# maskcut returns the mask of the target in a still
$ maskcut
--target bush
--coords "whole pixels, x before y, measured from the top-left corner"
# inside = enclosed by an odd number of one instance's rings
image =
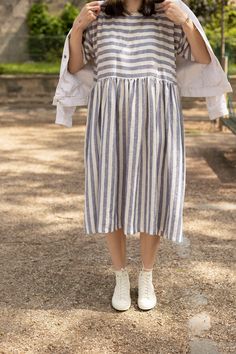
[[[31,59],[35,61],[44,61],[53,62],[61,57],[64,40],[65,36],[68,32],[72,24],[74,19],[78,15],[78,10],[70,3],[66,4],[62,13],[60,16],[54,16],[49,14],[47,5],[42,1],[38,2],[40,3],[33,4],[28,14],[27,19],[27,23],[29,32],[28,47],[29,54]]]
[[[236,63],[236,7],[226,6],[225,9],[225,51],[228,56],[231,63]],[[205,25],[205,30],[211,44],[218,57],[220,57],[221,40],[221,36],[220,21],[221,19],[219,11],[218,13],[211,17],[211,21]]]
[[[71,3],[67,3],[64,8],[63,12],[62,12],[60,17],[64,34],[68,33],[72,25],[74,20],[79,13],[79,10],[72,5]]]
[[[216,55],[220,58],[221,38],[221,1],[211,0],[200,0],[196,2],[195,0],[190,0],[189,3],[190,7],[198,17],[202,24]],[[236,63],[236,8],[235,4],[227,0],[225,0],[225,47],[226,55],[228,55],[230,63]]]

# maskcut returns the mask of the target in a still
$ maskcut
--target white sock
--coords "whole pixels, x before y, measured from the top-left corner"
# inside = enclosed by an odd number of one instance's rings
[[[153,267],[152,269],[148,269],[142,268],[142,271],[148,272],[152,272],[153,271]]]
[[[148,269],[144,267],[143,261],[142,263],[142,271],[152,272],[153,268]]]
[[[126,269],[126,267],[123,267],[118,270],[113,268],[114,271],[117,272],[125,271]]]

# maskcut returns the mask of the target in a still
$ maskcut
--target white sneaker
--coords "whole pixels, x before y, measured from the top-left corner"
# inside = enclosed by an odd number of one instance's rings
[[[116,284],[114,290],[114,292],[112,298],[112,306],[117,310],[121,311],[128,310],[131,305],[130,288],[130,284],[128,271],[127,270],[122,268],[121,270],[117,271],[115,271],[116,279]]]
[[[157,301],[154,288],[152,281],[152,271],[147,271],[141,270],[139,274],[138,283],[138,307],[143,310],[147,310],[151,309],[156,306]]]

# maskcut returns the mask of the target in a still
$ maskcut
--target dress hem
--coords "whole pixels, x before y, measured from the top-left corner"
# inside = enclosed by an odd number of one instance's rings
[[[181,235],[183,236],[179,239],[172,239],[166,234],[165,234],[163,230],[156,231],[158,232],[156,233],[151,233],[146,231],[142,229],[143,230],[139,230],[128,232],[124,232],[125,235],[134,235],[138,233],[146,233],[152,236],[158,236],[162,237],[167,240],[177,244],[180,244],[184,242],[184,234]],[[112,230],[107,229],[103,231],[88,232],[84,231],[86,236],[97,234],[105,234],[114,232],[119,230],[123,227],[121,227],[114,229],[116,228],[110,229]]]

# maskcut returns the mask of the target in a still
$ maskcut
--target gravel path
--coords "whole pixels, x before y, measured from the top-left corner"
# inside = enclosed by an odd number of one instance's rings
[[[185,242],[181,247],[162,240],[153,276],[159,305],[153,310],[146,312],[139,311],[136,304],[138,271],[140,266],[138,235],[127,236],[128,262],[132,288],[132,306],[129,311],[121,313],[115,311],[110,304],[115,279],[113,273],[104,235],[83,237],[84,174],[83,153],[86,111],[82,109],[77,113],[72,130],[54,124],[55,112],[51,110],[36,109],[31,111],[22,109],[10,110],[6,107],[0,112],[1,128],[1,168],[0,299],[0,353],[81,354],[131,353],[183,353],[200,354],[235,353],[234,341],[235,321],[232,310],[235,305],[234,270],[235,217],[236,137],[226,130],[221,133],[212,130],[210,122],[186,121],[187,177],[184,218]]]

